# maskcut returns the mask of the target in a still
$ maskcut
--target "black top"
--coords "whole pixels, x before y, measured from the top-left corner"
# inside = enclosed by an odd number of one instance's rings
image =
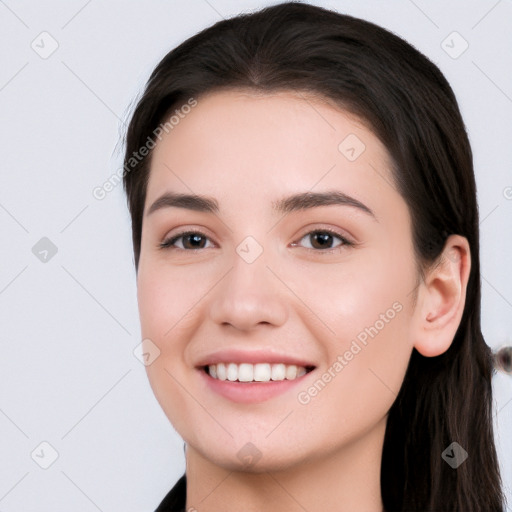
[[[186,474],[184,474],[177,482],[174,486],[155,510],[155,512],[186,512],[185,508],[186,506]]]

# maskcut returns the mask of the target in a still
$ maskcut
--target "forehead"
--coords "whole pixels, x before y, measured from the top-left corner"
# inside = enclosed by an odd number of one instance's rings
[[[175,115],[173,127],[157,143],[152,156],[146,204],[166,190],[184,193],[206,193],[228,202],[237,202],[240,208],[252,201],[260,202],[276,191],[280,195],[315,190],[337,188],[370,202],[372,194],[375,201],[384,194],[396,194],[390,169],[388,152],[376,136],[355,116],[316,97],[300,92],[283,92],[268,94],[257,94],[250,91],[235,90],[215,92],[199,98],[193,108],[171,113]]]

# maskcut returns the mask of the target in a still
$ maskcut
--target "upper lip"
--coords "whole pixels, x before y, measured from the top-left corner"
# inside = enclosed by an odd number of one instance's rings
[[[268,363],[275,364],[282,363],[288,365],[295,365],[305,367],[312,367],[316,366],[309,361],[273,351],[265,350],[228,349],[227,349],[223,349],[200,358],[196,365],[198,367],[202,367],[220,363],[249,363],[253,364],[262,363]]]

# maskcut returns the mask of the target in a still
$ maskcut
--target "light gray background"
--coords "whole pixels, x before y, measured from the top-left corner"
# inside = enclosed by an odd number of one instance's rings
[[[129,218],[121,185],[115,188],[104,200],[96,200],[91,193],[123,165],[119,142],[129,110],[154,66],[170,49],[199,30],[224,17],[273,3],[266,1],[202,0],[107,2],[96,0],[50,1],[0,0],[0,107],[1,111],[0,262],[0,512],[44,512],[152,511],[184,470],[183,444],[167,420],[153,396],[143,366],[132,353],[140,340]],[[402,36],[437,63],[455,89],[473,146],[481,217],[483,329],[488,343],[495,349],[512,341],[512,278],[510,273],[512,221],[512,4],[511,0],[454,1],[398,0],[394,2],[341,0],[313,2],[378,23]],[[512,376],[498,374],[495,379],[496,434],[507,494],[512,502]],[[59,251],[44,263],[33,254],[32,247],[43,237],[49,238]],[[40,443],[48,442],[59,456],[47,470],[39,466],[52,462],[52,449]],[[466,40],[470,47],[460,55]],[[54,44],[59,48],[47,57]]]

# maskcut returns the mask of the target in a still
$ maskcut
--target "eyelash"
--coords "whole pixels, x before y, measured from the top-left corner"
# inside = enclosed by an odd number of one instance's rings
[[[329,249],[324,249],[306,248],[310,251],[313,251],[319,253],[332,253],[337,252],[344,247],[351,247],[356,245],[355,243],[350,241],[336,231],[329,229],[316,229],[306,233],[299,238],[299,241],[309,235],[321,233],[326,233],[337,238],[342,242],[339,246]],[[160,249],[187,251],[194,251],[201,250],[204,248],[190,249],[184,249],[177,247],[173,247],[174,243],[181,238],[190,235],[198,235],[209,240],[209,237],[200,231],[188,230],[190,231],[184,231],[177,234],[159,244]]]

